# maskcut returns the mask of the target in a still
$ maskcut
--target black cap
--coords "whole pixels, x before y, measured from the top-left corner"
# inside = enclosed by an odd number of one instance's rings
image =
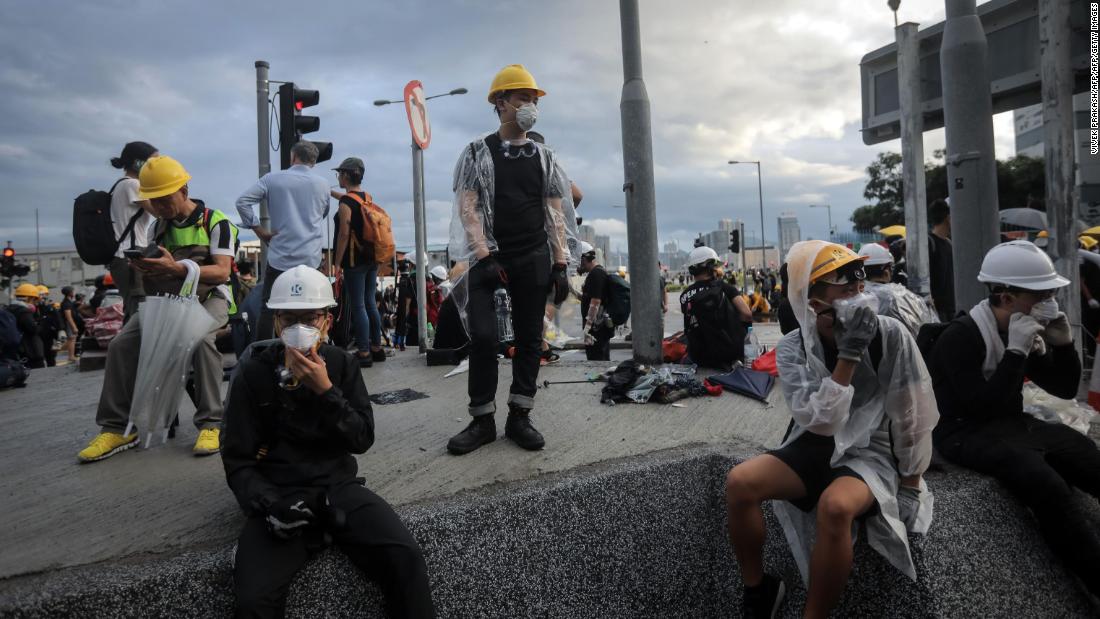
[[[158,149],[150,144],[138,141],[127,143],[124,147],[119,157],[110,159],[112,166],[118,169],[130,168],[134,162],[139,160],[143,161],[149,159]]]
[[[340,171],[346,171],[361,174],[365,173],[365,167],[364,163],[360,158],[354,157],[348,157],[341,162],[339,166],[332,169]]]

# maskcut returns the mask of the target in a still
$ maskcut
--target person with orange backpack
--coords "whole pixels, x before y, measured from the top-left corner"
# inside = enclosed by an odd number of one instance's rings
[[[349,156],[335,169],[340,187],[346,192],[331,191],[332,197],[339,200],[334,241],[336,250],[335,263],[343,272],[345,290],[350,306],[356,344],[358,348],[357,359],[362,367],[370,367],[375,362],[385,362],[386,354],[382,347],[381,318],[376,301],[377,276],[379,264],[392,258],[394,251],[390,216],[360,187],[365,171],[365,165],[361,159]]]

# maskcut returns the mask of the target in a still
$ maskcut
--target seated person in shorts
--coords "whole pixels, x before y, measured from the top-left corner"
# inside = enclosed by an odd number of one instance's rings
[[[821,240],[794,244],[788,255],[789,299],[800,328],[785,335],[776,349],[779,380],[793,420],[780,448],[737,465],[727,475],[728,530],[745,586],[744,605],[745,617],[774,617],[785,591],[783,581],[764,572],[763,553],[766,532],[761,503],[771,499],[808,591],[805,617],[826,617],[835,608],[845,588],[853,562],[852,523],[863,518],[872,546],[912,580],[916,577],[907,541],[906,530],[925,533],[931,520],[931,497],[921,479],[931,457],[931,432],[939,417],[928,374],[916,344],[908,329],[895,319],[875,315],[862,293],[863,260],[848,248]]]

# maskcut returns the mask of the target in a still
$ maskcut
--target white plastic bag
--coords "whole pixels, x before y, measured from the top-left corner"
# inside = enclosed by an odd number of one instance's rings
[[[1074,400],[1066,400],[1053,396],[1033,383],[1027,381],[1022,388],[1024,412],[1036,418],[1049,423],[1062,423],[1087,436],[1093,411],[1080,405]]]
[[[179,296],[161,296],[149,297],[141,304],[138,314],[141,324],[141,341],[138,366],[126,435],[137,429],[145,434],[145,448],[149,447],[154,436],[160,437],[162,442],[166,441],[170,424],[176,415],[188,372],[191,367],[194,348],[214,327],[215,319],[208,313],[195,296],[198,284],[199,267],[193,260],[182,260],[188,272]]]

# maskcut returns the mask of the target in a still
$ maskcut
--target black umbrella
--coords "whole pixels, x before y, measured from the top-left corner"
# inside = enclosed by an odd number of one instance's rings
[[[706,379],[715,384],[720,385],[726,390],[752,398],[763,402],[767,402],[767,397],[775,381],[774,377],[768,373],[753,370],[743,367],[737,367],[731,372],[725,374],[713,375]]]

